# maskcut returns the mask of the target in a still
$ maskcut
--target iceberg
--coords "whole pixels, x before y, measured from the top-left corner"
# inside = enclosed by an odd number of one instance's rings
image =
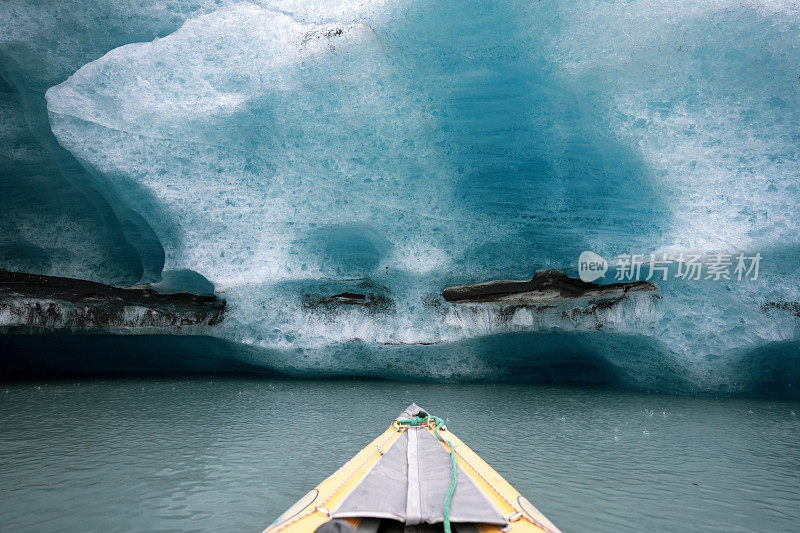
[[[448,2],[381,1],[117,2],[105,8],[75,0],[48,12],[8,1],[2,8],[9,30],[0,42],[5,93],[0,141],[12,156],[0,185],[14,193],[0,246],[0,268],[88,279],[114,285],[150,284],[157,288],[163,272],[199,272],[196,286],[213,287],[227,303],[225,319],[203,333],[246,348],[256,365],[294,375],[365,375],[409,379],[583,379],[644,389],[713,393],[797,390],[800,342],[796,305],[800,300],[800,105],[797,61],[800,56],[800,12],[794,2],[606,2],[583,0],[562,4],[508,0],[465,6],[456,14]],[[659,292],[642,291],[606,306],[587,298],[572,302],[447,302],[442,290],[492,279],[528,279],[541,268],[574,272],[580,253],[589,250],[612,262],[601,284],[656,281]],[[758,278],[686,279],[675,274],[676,257],[762,256]],[[618,256],[664,257],[671,266],[662,277],[647,269],[626,280]]]

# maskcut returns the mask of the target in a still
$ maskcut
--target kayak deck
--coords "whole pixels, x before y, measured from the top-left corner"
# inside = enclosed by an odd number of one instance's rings
[[[464,443],[444,427],[442,420],[430,416],[415,404],[411,404],[387,429],[336,472],[309,492],[266,529],[265,533],[307,533],[332,522],[344,522],[359,533],[391,533],[409,531],[428,533],[447,531],[452,526],[456,533],[524,532],[542,532],[555,533],[560,531],[525,498]]]

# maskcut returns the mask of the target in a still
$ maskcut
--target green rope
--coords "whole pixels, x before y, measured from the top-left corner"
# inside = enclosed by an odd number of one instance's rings
[[[410,419],[399,419],[395,421],[402,426],[429,426],[429,420],[434,422],[433,428],[434,434],[439,441],[448,445],[451,459],[451,483],[444,501],[443,522],[444,533],[451,533],[450,516],[450,505],[457,483],[457,468],[454,447],[451,441],[442,438],[439,432],[439,428],[446,429],[444,421],[438,417],[428,415],[424,417],[416,416]]]

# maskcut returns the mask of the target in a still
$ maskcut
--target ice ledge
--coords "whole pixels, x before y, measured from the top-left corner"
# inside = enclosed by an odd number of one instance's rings
[[[85,332],[97,329],[107,332],[151,332],[164,329],[181,330],[186,333],[200,332],[207,327],[216,325],[222,322],[227,302],[213,295],[199,295],[187,293],[161,294],[150,289],[134,288],[121,288],[85,280],[5,271],[0,271],[0,332],[17,332],[38,333],[50,330]]]
[[[598,298],[613,298],[623,296],[632,292],[654,292],[659,289],[655,284],[645,281],[640,281],[602,285],[568,277],[565,273],[552,269],[544,269],[536,271],[530,281],[501,280],[446,288],[442,293],[442,297],[449,303],[493,302],[541,303],[587,297]]]

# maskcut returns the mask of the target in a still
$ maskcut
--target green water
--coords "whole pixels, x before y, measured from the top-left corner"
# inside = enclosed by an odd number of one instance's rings
[[[447,420],[448,426],[565,531],[682,531],[791,531],[800,528],[800,415],[800,402],[676,397],[594,389],[509,385],[436,385],[354,381],[204,380],[133,380],[0,384],[0,531],[258,531],[376,436],[412,400]]]

